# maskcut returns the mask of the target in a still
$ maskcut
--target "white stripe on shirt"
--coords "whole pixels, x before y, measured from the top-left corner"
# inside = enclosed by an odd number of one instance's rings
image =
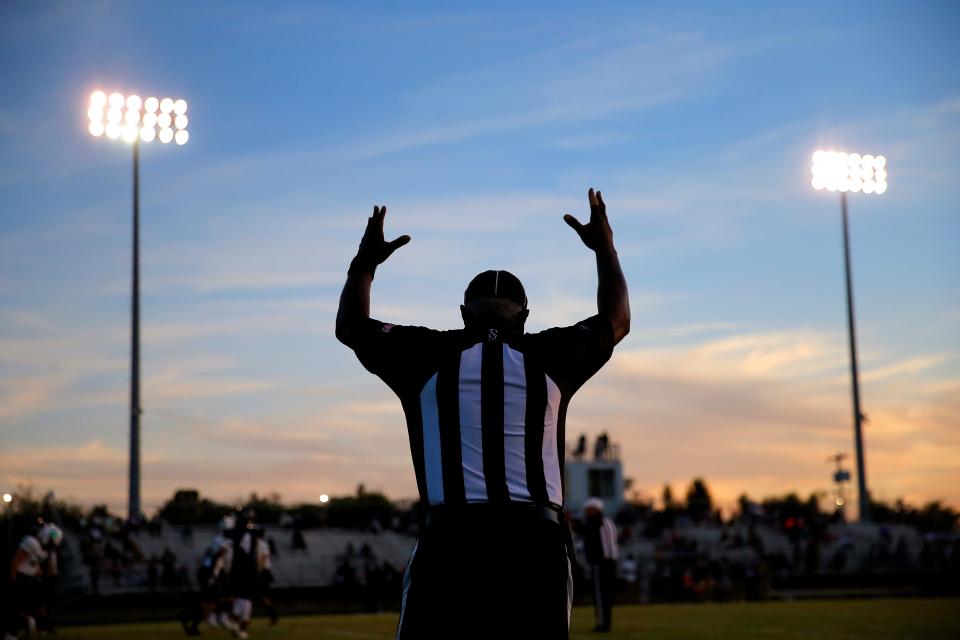
[[[616,527],[612,520],[608,517],[604,517],[602,523],[600,530],[600,537],[603,553],[603,557],[606,559],[618,560],[618,554],[617,534]]]
[[[523,354],[503,344],[503,397],[504,459],[505,477],[510,500],[529,501],[533,500],[527,484],[525,446],[526,428],[526,384]]]
[[[481,379],[483,343],[479,343],[462,352],[460,360],[459,383],[459,414],[462,463],[466,501],[486,501],[488,498],[483,468],[482,421],[481,414]]]
[[[545,413],[543,429],[542,456],[547,492],[549,501],[557,505],[563,504],[563,497],[557,441],[557,427],[561,398],[561,393],[558,387],[550,377],[545,374],[547,403]]]
[[[421,391],[420,400],[423,434],[424,467],[427,489],[427,496],[429,504],[441,504],[444,500],[443,475],[440,442],[440,433],[436,390],[437,374],[434,374]]]

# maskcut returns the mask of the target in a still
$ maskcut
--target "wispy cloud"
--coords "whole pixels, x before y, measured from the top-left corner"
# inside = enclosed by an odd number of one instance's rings
[[[652,355],[634,351],[618,351],[610,365],[572,403],[568,417],[569,438],[581,430],[593,433],[608,431],[622,444],[628,472],[645,492],[654,494],[662,481],[683,487],[695,475],[706,475],[721,502],[731,502],[744,490],[756,496],[791,490],[810,491],[831,488],[824,459],[832,452],[852,450],[847,382],[826,383],[822,373],[843,365],[842,342],[800,331],[769,335],[745,335],[697,344],[656,349]],[[909,388],[889,384],[890,376],[878,376],[863,387],[868,418],[866,436],[870,483],[876,494],[887,499],[899,496],[918,501],[938,496],[956,504],[960,495],[953,487],[960,486],[960,431],[960,406],[956,384]],[[926,363],[882,366],[877,370],[910,370]],[[786,345],[794,340],[800,348],[790,349]]]
[[[871,382],[899,376],[913,376],[944,363],[956,360],[960,355],[955,353],[943,353],[912,358],[889,365],[865,371],[861,378],[866,382]]]
[[[620,355],[616,366],[627,372],[677,372],[684,375],[709,377],[736,376],[744,378],[767,377],[787,377],[794,378],[819,375],[842,368],[845,362],[843,347],[831,336],[815,331],[801,330],[792,332],[780,332],[733,335],[705,343],[682,347],[653,347]]]

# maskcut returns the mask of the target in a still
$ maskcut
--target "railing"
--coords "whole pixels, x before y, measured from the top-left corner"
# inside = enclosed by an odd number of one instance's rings
[[[567,445],[566,450],[566,458],[568,461],[585,462],[620,462],[621,458],[621,449],[619,443],[609,442],[604,446],[599,446],[587,447],[581,452],[577,446]]]

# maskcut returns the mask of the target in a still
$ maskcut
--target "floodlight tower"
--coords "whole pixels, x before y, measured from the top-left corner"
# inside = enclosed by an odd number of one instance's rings
[[[14,515],[13,510],[13,503],[15,496],[10,493],[5,493],[1,496],[6,509],[7,531],[7,549],[4,550],[7,552],[7,557],[12,557],[16,546],[15,542],[13,539],[13,519]]]
[[[886,157],[861,154],[819,150],[812,155],[812,186],[817,190],[840,191],[843,237],[846,291],[852,398],[858,480],[858,495],[859,517],[861,521],[870,521],[870,502],[866,481],[862,431],[863,414],[861,408],[859,388],[850,253],[849,242],[847,192],[883,195],[887,189]]]
[[[89,124],[88,131],[95,137],[105,137],[131,144],[133,152],[133,209],[131,343],[130,438],[128,519],[135,520],[142,516],[140,498],[140,365],[139,312],[139,144],[151,142],[156,139],[165,144],[175,141],[177,145],[185,145],[189,138],[186,100],[180,99],[148,97],[143,101],[139,96],[114,93],[108,96],[100,90],[91,93],[88,110]]]

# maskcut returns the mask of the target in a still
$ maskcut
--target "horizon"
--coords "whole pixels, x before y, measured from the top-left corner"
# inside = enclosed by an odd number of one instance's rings
[[[438,3],[360,7],[335,3],[175,5],[159,14],[150,3],[98,3],[0,4],[0,56],[7,60],[0,106],[0,479],[7,491],[24,482],[88,504],[127,505],[131,148],[87,134],[86,107],[93,90],[182,97],[189,102],[190,138],[186,146],[143,144],[141,150],[142,507],[151,512],[178,487],[203,487],[210,497],[229,501],[247,483],[297,502],[344,493],[361,483],[394,499],[417,496],[400,401],[333,337],[333,319],[346,270],[374,204],[387,204],[386,238],[413,237],[376,271],[370,315],[388,322],[456,329],[463,287],[486,268],[505,268],[522,279],[530,301],[530,331],[571,324],[596,312],[594,260],[561,216],[587,217],[586,189],[602,190],[630,290],[633,330],[569,405],[566,441],[606,431],[620,445],[625,474],[644,495],[656,497],[665,483],[682,492],[694,477],[704,477],[716,501],[832,489],[830,455],[853,450],[839,197],[811,188],[811,153],[821,148],[886,156],[890,188],[882,195],[850,194],[850,235],[868,486],[874,500],[960,505],[960,188],[960,44],[955,40],[960,4],[880,2],[868,13],[824,1],[794,6],[697,4],[513,7],[503,2],[462,9]],[[847,494],[855,508],[855,476]]]

